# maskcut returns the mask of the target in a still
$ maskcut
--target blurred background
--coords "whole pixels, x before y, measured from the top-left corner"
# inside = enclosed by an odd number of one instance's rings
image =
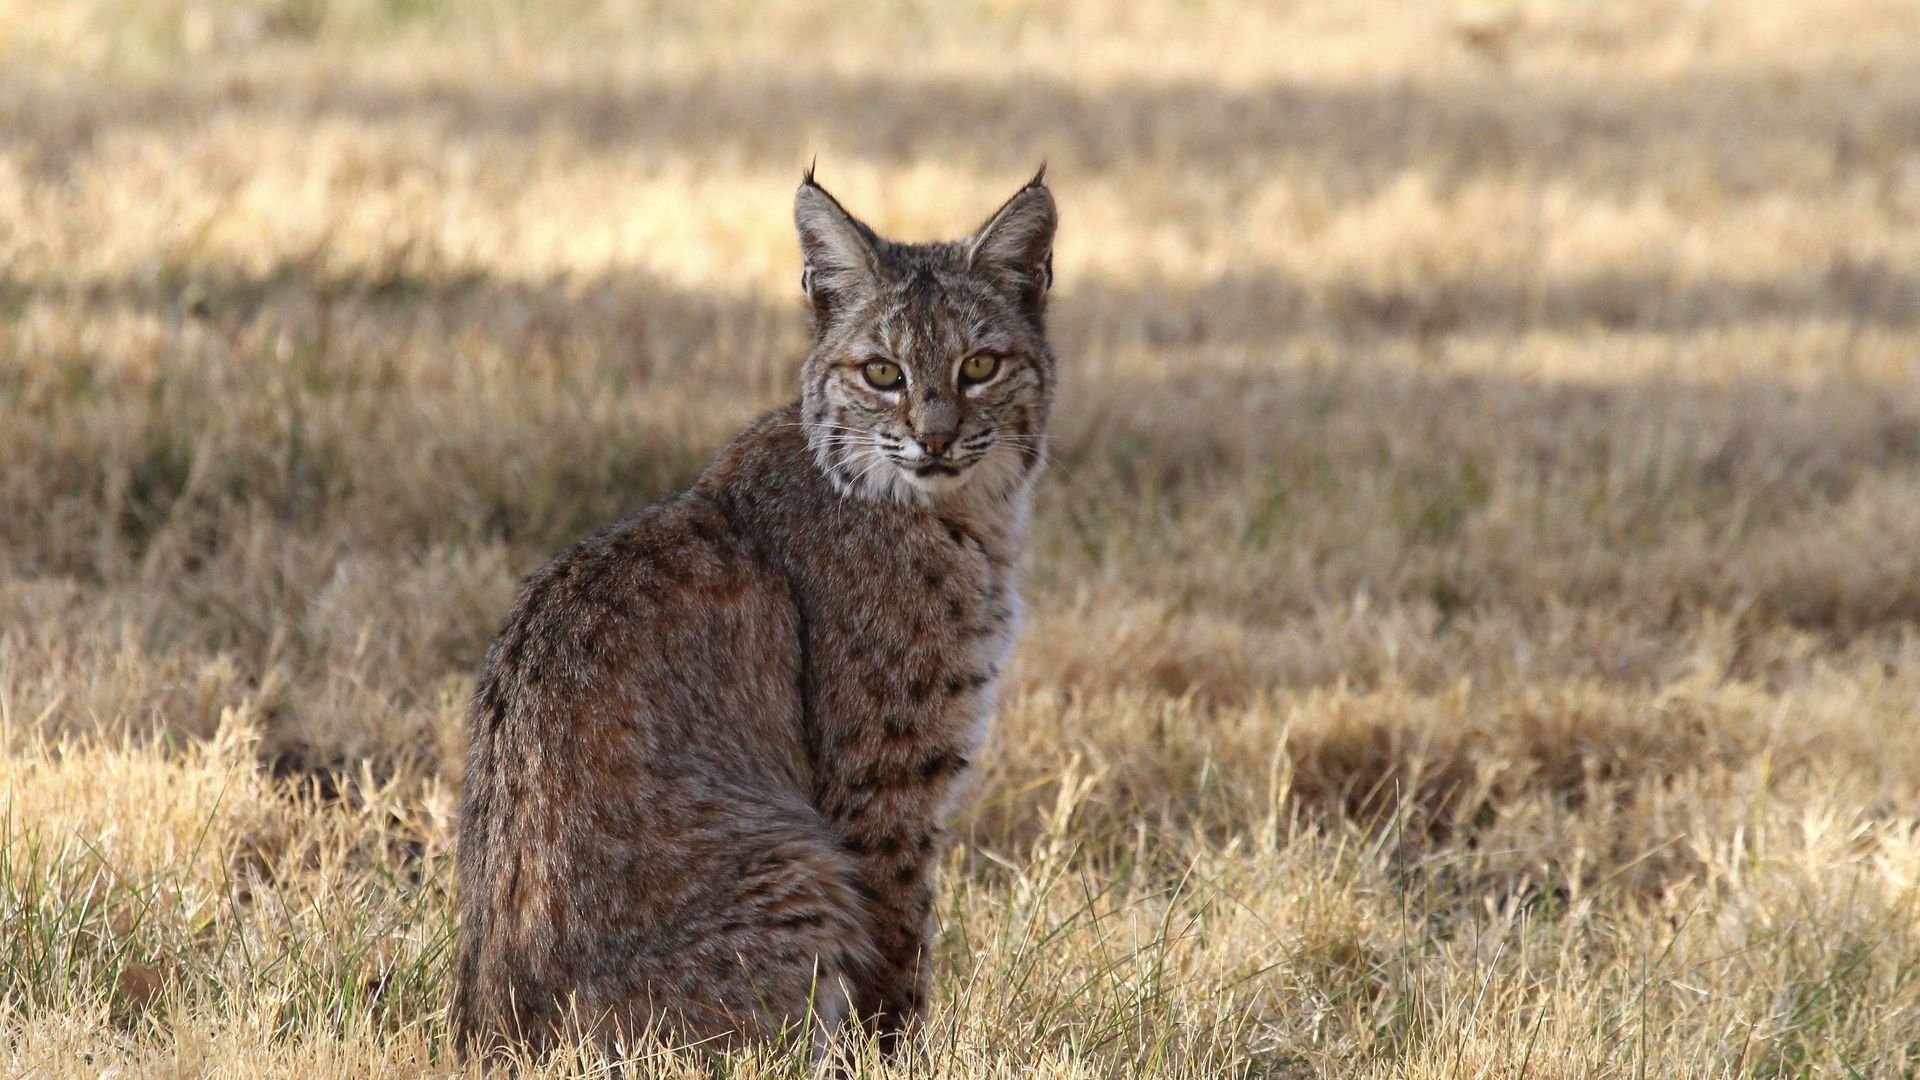
[[[472,674],[520,579],[570,540],[685,484],[742,424],[794,396],[805,339],[790,197],[806,165],[858,215],[905,240],[962,235],[1045,162],[1061,210],[1052,329],[1067,374],[1033,530],[1029,622],[977,803],[957,824],[927,1069],[970,1076],[1031,1066],[1058,1075],[1904,1075],[1920,1065],[1920,635],[1920,6],[1909,0],[1593,0],[742,4],[373,0],[0,1],[0,914],[0,1060],[21,1071],[413,1075],[442,1058],[453,808]]]

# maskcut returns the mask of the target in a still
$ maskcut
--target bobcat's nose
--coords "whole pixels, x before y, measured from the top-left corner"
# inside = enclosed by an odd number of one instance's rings
[[[938,457],[944,454],[955,438],[955,433],[951,431],[921,433],[917,435],[917,441],[923,450],[931,457]]]

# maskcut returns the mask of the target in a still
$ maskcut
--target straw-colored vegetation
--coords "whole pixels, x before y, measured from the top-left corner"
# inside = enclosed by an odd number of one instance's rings
[[[788,198],[805,164],[880,227],[914,237],[963,231],[1046,158],[1063,211],[1055,328],[1070,373],[1035,527],[1030,623],[992,757],[945,882],[934,1015],[890,1075],[1527,1077],[1911,1075],[1920,1064],[1920,10],[1907,0],[1645,2],[905,4],[618,4],[338,0],[0,3],[0,1069],[27,1075],[409,1076],[444,1069],[452,848],[465,693],[519,578],[569,539],[686,482],[740,423],[791,394],[803,335]],[[735,1065],[742,1076],[794,1072],[774,1054]]]

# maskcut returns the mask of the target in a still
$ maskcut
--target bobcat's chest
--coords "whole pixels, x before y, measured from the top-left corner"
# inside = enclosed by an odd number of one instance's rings
[[[843,578],[816,596],[807,620],[807,698],[821,809],[859,829],[860,819],[880,815],[908,819],[942,819],[990,728],[996,690],[1020,617],[1013,538],[980,529],[958,516],[921,521],[920,528],[873,536],[867,574]]]

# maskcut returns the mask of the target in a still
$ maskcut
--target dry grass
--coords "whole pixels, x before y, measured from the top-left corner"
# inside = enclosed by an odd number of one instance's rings
[[[740,422],[790,394],[802,334],[786,200],[804,162],[885,229],[923,236],[965,228],[1046,156],[1064,209],[1056,329],[1072,372],[1036,530],[1031,622],[994,756],[946,880],[935,1015],[897,1075],[1537,1077],[1911,1075],[1920,1051],[1920,13],[1907,0],[1251,4],[909,5],[623,5],[407,0],[161,0],[138,6],[0,0],[0,1067],[26,1075],[408,1076],[448,1069],[441,1015],[449,958],[451,810],[468,678],[519,577],[572,536],[687,481]],[[739,1076],[795,1074],[774,1052],[733,1066]]]

